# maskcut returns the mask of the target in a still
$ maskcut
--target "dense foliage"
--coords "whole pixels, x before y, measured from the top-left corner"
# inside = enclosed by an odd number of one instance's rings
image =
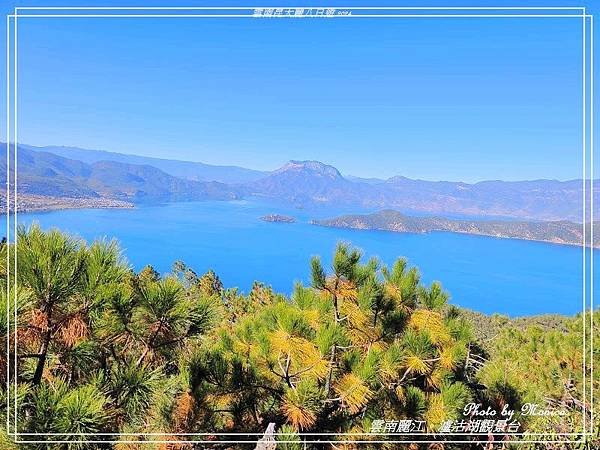
[[[448,296],[439,283],[423,286],[418,271],[401,258],[389,269],[373,259],[363,263],[360,252],[345,245],[338,245],[329,271],[317,257],[311,261],[311,286],[296,285],[290,298],[274,293],[269,287],[256,282],[248,295],[224,287],[213,271],[200,276],[178,261],[170,274],[162,276],[148,266],[137,274],[129,269],[114,241],[86,244],[57,230],[45,232],[36,226],[18,230],[17,278],[6,285],[10,246],[2,243],[0,258],[2,293],[0,316],[17,317],[16,329],[1,320],[0,333],[10,346],[0,349],[1,399],[6,407],[6,360],[18,361],[17,385],[10,401],[17,397],[17,415],[7,418],[23,433],[53,433],[73,441],[72,433],[87,433],[99,440],[98,433],[157,433],[152,437],[122,437],[118,448],[138,448],[134,441],[193,439],[180,433],[208,433],[199,438],[218,442],[218,433],[261,433],[274,422],[281,441],[291,441],[318,432],[335,432],[337,441],[351,438],[343,433],[369,433],[375,420],[417,419],[425,422],[425,431],[437,431],[444,421],[463,418],[462,409],[469,401],[496,408],[508,405],[518,410],[527,401],[569,411],[568,416],[559,418],[520,418],[524,430],[551,434],[580,429],[592,406],[582,401],[582,317],[556,319],[561,327],[517,323],[505,318],[484,318],[448,305]],[[87,447],[98,448],[109,444],[27,444],[39,448]],[[481,336],[481,323],[496,321],[488,336]],[[13,448],[10,437],[0,436],[1,448]],[[303,448],[300,444],[280,443],[280,448]],[[179,448],[156,443],[156,448]],[[484,437],[501,441],[501,435]]]

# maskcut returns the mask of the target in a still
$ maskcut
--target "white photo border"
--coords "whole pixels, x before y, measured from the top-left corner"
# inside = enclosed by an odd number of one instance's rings
[[[46,6],[15,7],[13,14],[7,14],[6,81],[7,172],[6,191],[6,239],[11,243],[11,217],[14,222],[13,231],[14,246],[12,256],[7,251],[7,327],[6,350],[9,357],[11,329],[17,329],[17,296],[15,288],[14,305],[10,305],[10,271],[12,262],[15,275],[17,271],[16,247],[18,215],[17,206],[17,147],[18,143],[17,60],[17,18],[248,18],[267,20],[298,18],[330,19],[338,18],[492,18],[582,18],[582,85],[583,109],[582,114],[583,196],[583,241],[582,245],[583,273],[582,301],[583,345],[583,400],[585,405],[587,398],[587,365],[588,347],[586,343],[586,311],[590,311],[589,365],[590,375],[589,397],[591,417],[588,431],[586,427],[587,412],[583,411],[583,431],[578,433],[494,433],[505,437],[516,436],[573,436],[581,439],[518,440],[517,443],[573,443],[582,442],[593,433],[594,414],[593,405],[593,261],[593,119],[593,15],[587,13],[585,7],[534,7],[522,6],[480,7],[458,6],[454,7],[422,6],[389,7],[295,6],[274,7],[276,6],[209,6],[205,7],[171,6],[166,7],[152,6],[119,7],[91,6],[80,7]],[[200,443],[207,444],[230,443],[255,443],[264,433],[19,433],[17,427],[17,386],[11,386],[11,360],[7,357],[7,433],[14,438],[15,443],[43,443],[47,444],[72,443],[150,443]],[[488,440],[454,440],[445,438],[455,436],[468,436],[477,437],[488,433],[297,433],[301,436],[330,436],[336,438],[340,436],[359,436],[360,440],[276,440],[280,443],[433,443],[442,441],[425,439],[434,435],[449,443],[488,443]],[[56,439],[48,440],[19,440],[20,436],[54,436],[58,437],[87,436],[93,437],[106,436],[156,437],[191,436],[256,436],[253,440],[65,440]],[[282,16],[257,16],[254,11],[259,10],[291,9],[349,11],[392,11],[386,14],[371,14]],[[588,171],[588,160],[590,187],[590,248],[586,246],[586,217],[587,203],[586,190]],[[424,439],[406,440],[369,440],[369,436],[418,436]],[[11,206],[11,181],[10,154],[11,130],[14,149],[13,202]],[[16,379],[17,361],[17,341],[16,334],[13,340],[14,361],[13,372]],[[11,429],[10,401],[14,399],[14,428]],[[589,256],[589,278],[585,270]],[[35,11],[54,11],[41,15]],[[589,286],[589,305],[586,299],[586,294]],[[444,13],[446,11],[460,11],[456,14]],[[280,437],[292,433],[275,433]],[[233,13],[247,10],[246,14]],[[70,15],[68,11],[79,11]],[[142,11],[153,11],[143,15]],[[16,289],[16,276],[13,280]],[[227,12],[219,14],[214,11]]]

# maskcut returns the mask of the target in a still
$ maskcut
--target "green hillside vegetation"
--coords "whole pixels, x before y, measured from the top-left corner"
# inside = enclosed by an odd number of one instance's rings
[[[317,257],[311,261],[312,284],[296,285],[289,299],[257,281],[246,296],[236,289],[226,289],[213,271],[199,276],[183,263],[175,262],[172,273],[161,276],[150,266],[135,274],[127,265],[115,242],[101,241],[88,245],[57,230],[45,232],[36,226],[18,231],[18,277],[6,290],[8,244],[0,246],[1,317],[16,313],[6,308],[17,300],[17,329],[7,330],[5,321],[0,321],[0,335],[12,345],[0,347],[0,399],[4,415],[8,401],[6,361],[18,359],[17,410],[16,422],[20,433],[165,433],[155,439],[181,440],[180,444],[152,444],[143,448],[171,449],[190,448],[177,433],[261,433],[273,422],[281,440],[299,440],[313,432],[332,432],[338,440],[351,439],[341,433],[369,433],[375,420],[423,419],[426,431],[437,431],[444,421],[462,418],[462,408],[470,401],[497,409],[507,405],[517,410],[527,401],[566,411],[567,417],[536,419],[518,417],[525,430],[550,434],[581,429],[584,415],[589,421],[591,405],[582,398],[582,317],[525,322],[501,317],[487,318],[492,325],[482,331],[483,316],[448,305],[448,296],[440,284],[422,285],[418,270],[401,258],[388,268],[373,259],[365,261],[360,252],[344,244],[336,248],[331,268],[325,268]],[[17,448],[112,448],[110,444],[28,444]],[[17,449],[6,434],[1,434],[0,449]],[[255,448],[251,445],[216,444],[215,448]],[[119,449],[140,448],[138,444],[122,443],[113,446]],[[302,444],[281,444],[277,448],[302,449]],[[218,436],[211,434],[203,439],[218,441]],[[484,362],[482,366],[472,365],[473,358]],[[349,443],[336,448],[358,448]],[[364,440],[386,437],[365,435]],[[360,448],[381,448],[377,443]],[[392,442],[382,448],[399,448]],[[17,355],[12,353],[17,338]],[[596,328],[600,318],[595,312]]]

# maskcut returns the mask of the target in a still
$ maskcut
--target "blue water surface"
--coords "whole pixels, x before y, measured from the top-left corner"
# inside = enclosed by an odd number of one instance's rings
[[[88,209],[19,214],[18,223],[28,225],[37,220],[43,228],[57,227],[90,241],[103,237],[118,239],[128,261],[137,270],[150,263],[161,273],[169,272],[174,261],[182,260],[200,274],[211,268],[219,275],[226,287],[237,287],[247,293],[254,280],[265,282],[279,292],[290,293],[295,281],[308,282],[310,275],[309,262],[311,255],[321,255],[325,264],[330,265],[332,253],[338,241],[349,242],[363,250],[366,257],[375,256],[388,265],[401,256],[408,258],[410,264],[418,266],[425,284],[438,279],[450,293],[452,303],[486,313],[496,312],[513,316],[547,313],[573,314],[582,310],[582,251],[581,247],[449,233],[412,234],[327,228],[309,224],[310,219],[329,217],[350,212],[331,208],[306,210],[254,200],[193,202],[137,207],[133,209]],[[263,222],[260,217],[271,212],[295,216],[298,221],[292,224]]]

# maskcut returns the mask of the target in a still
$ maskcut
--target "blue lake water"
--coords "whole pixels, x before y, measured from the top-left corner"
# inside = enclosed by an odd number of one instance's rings
[[[90,209],[18,214],[19,223],[27,225],[37,220],[43,228],[56,227],[80,236],[89,241],[105,236],[119,241],[130,264],[137,270],[150,263],[161,273],[170,271],[173,261],[182,260],[200,274],[211,268],[220,276],[226,287],[238,287],[247,293],[254,280],[265,282],[279,292],[290,293],[295,281],[308,282],[310,275],[309,262],[311,255],[320,255],[328,266],[337,241],[345,241],[361,248],[367,257],[376,256],[384,263],[391,265],[396,258],[403,256],[419,268],[425,284],[438,279],[450,293],[452,303],[487,313],[497,312],[514,316],[547,313],[573,314],[582,310],[582,249],[578,247],[448,233],[406,234],[377,231],[346,230],[315,226],[308,223],[310,219],[330,217],[349,211],[327,209],[307,211],[255,201],[234,201],[230,202],[194,202],[138,207],[134,209]],[[297,223],[266,223],[259,218],[269,213],[289,214],[297,218]]]

